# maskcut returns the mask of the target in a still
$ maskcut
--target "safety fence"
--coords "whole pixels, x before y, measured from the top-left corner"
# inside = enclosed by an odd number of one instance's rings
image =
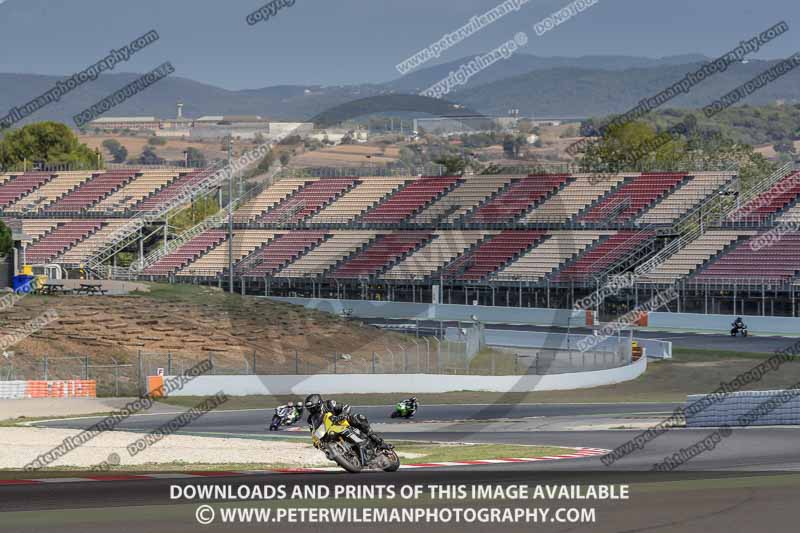
[[[92,380],[54,380],[50,381],[30,380],[16,380],[12,381],[0,381],[0,399],[56,398],[96,398],[96,382]]]

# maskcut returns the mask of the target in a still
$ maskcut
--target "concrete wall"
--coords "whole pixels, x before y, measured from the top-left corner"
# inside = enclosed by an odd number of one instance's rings
[[[339,314],[345,309],[352,309],[353,316],[368,318],[389,318],[431,320],[459,320],[470,321],[473,314],[483,323],[524,324],[570,326],[582,326],[586,324],[585,311],[552,309],[504,307],[458,305],[454,304],[438,304],[353,300],[321,299],[270,297],[271,299],[303,306],[331,313]]]
[[[453,304],[437,304],[350,300],[271,297],[272,299],[339,315],[345,309],[351,309],[353,316],[365,318],[376,318],[434,320],[452,321],[457,320],[470,321],[473,314],[483,323],[568,326],[581,327],[586,323],[585,311],[548,309],[457,305]],[[567,349],[566,335],[551,333],[487,330],[487,343],[491,345],[517,347],[553,347],[553,342]],[[668,342],[633,338],[645,348],[648,356],[658,358],[672,358],[672,344]],[[575,346],[583,335],[572,335],[570,345]],[[608,339],[608,349],[613,350],[616,346],[616,340]]]
[[[486,336],[486,343],[493,346],[528,348],[546,348],[558,350],[577,350],[578,342],[587,336],[576,334],[570,335],[546,332],[537,332],[487,329],[485,332]],[[650,339],[640,339],[633,337],[645,349],[648,357],[659,358],[672,358],[672,343]],[[613,352],[617,350],[619,339],[615,336],[605,340],[594,347],[592,351],[606,351]],[[626,343],[628,336],[623,332],[622,341]]]
[[[438,393],[462,391],[517,392],[579,389],[618,383],[635,379],[646,371],[647,359],[643,358],[626,367],[588,372],[539,376],[534,375],[516,376],[477,376],[414,374],[365,374],[248,376],[199,376],[187,384],[179,391],[173,392],[172,396],[207,396],[222,391],[231,396],[284,394],[303,395],[312,393],[331,394],[364,393]]]
[[[668,328],[698,330],[707,330],[725,334],[730,331],[732,323],[738,315],[728,315],[656,312],[649,314],[648,323],[649,328]],[[800,318],[752,316],[743,315],[742,317],[750,332],[756,334],[777,333],[796,334],[800,333]]]
[[[793,425],[800,424],[800,390],[781,390],[777,391],[749,391],[732,393],[720,398],[713,395],[692,395],[688,396],[685,408],[705,399],[709,404],[701,404],[695,409],[690,409],[686,413],[686,426],[691,427],[701,427],[706,426],[717,427],[725,425],[734,426]],[[701,405],[706,406],[700,410]]]

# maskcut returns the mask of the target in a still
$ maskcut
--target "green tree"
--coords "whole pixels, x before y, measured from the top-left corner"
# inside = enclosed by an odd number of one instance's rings
[[[160,165],[165,163],[165,160],[157,155],[154,148],[146,146],[143,151],[139,158],[138,163],[144,165]]]
[[[782,141],[777,143],[773,146],[774,150],[779,153],[794,154],[796,153],[796,150],[793,141]]]
[[[49,121],[31,124],[7,133],[0,143],[0,166],[7,168],[18,165],[24,161],[33,162],[42,162],[49,165],[71,165],[77,167],[89,168],[98,166],[97,155],[85,144],[80,143],[76,135],[65,124]]]
[[[463,175],[467,165],[467,162],[462,157],[456,156],[444,156],[434,161],[434,162],[445,167],[445,174],[451,176]]]
[[[167,144],[167,140],[161,137],[153,136],[148,139],[148,144],[154,146],[162,146]]]
[[[194,147],[188,147],[186,151],[187,151],[187,157],[190,167],[203,167],[207,166],[207,161],[205,156],[202,151]]]
[[[285,166],[289,163],[290,157],[291,157],[289,153],[285,152],[283,152],[280,156],[279,160],[280,160],[281,165]]]
[[[676,163],[684,158],[686,151],[686,140],[676,139],[666,134],[659,135],[653,126],[643,122],[631,122],[621,125],[608,127],[603,136],[592,140],[587,146],[580,160],[580,164],[583,170],[589,172],[611,172],[634,171],[649,167],[667,170],[674,167]]]
[[[10,229],[0,220],[0,255],[6,255],[12,252],[13,246],[12,233]]]
[[[128,154],[128,150],[120,143],[114,139],[108,139],[103,141],[102,145],[112,156],[114,163],[122,163],[126,161]]]

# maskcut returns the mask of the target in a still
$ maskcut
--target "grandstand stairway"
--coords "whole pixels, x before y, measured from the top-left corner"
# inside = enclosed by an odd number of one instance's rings
[[[53,179],[56,175],[45,172],[29,172],[31,173],[14,174],[0,186],[0,209],[4,209],[21,199]]]
[[[758,242],[759,235],[740,241],[726,253],[722,254],[715,260],[703,266],[690,280],[700,283],[709,283],[732,280],[746,280],[750,279],[774,282],[787,282],[800,271],[800,232],[791,232],[785,234],[770,244],[760,249],[751,249],[751,243]]]
[[[606,224],[611,223],[624,224],[643,213],[648,209],[656,205],[658,201],[674,191],[681,185],[689,180],[688,175],[681,173],[648,173],[634,178],[629,178],[603,198],[591,206],[576,218],[579,222],[597,224]]]
[[[255,223],[278,223],[285,224],[298,223],[315,214],[355,187],[357,182],[355,178],[324,178],[311,182],[300,188],[296,192],[268,211],[255,219]]]
[[[432,238],[432,234],[425,232],[404,231],[396,233],[380,235],[360,252],[352,256],[335,267],[330,275],[333,279],[353,279],[380,274],[421,247]]]
[[[547,235],[543,232],[531,231],[507,230],[484,240],[474,249],[449,265],[442,274],[444,278],[457,279],[476,282],[485,278],[521,255],[527,252],[537,244]]]
[[[800,199],[800,172],[796,171],[787,175],[758,196],[743,205],[730,216],[731,220],[745,222],[762,223],[783,212],[794,211]]]
[[[198,185],[213,173],[209,170],[199,170],[180,175],[166,185],[150,194],[136,203],[131,209],[138,212],[154,210],[174,199],[193,187]]]
[[[361,216],[359,221],[365,223],[394,224],[399,223],[418,213],[454,189],[460,178],[456,177],[423,177],[410,183]]]
[[[25,255],[27,264],[43,264],[50,263],[53,259],[67,251],[93,234],[100,229],[103,224],[100,220],[78,220],[61,223],[48,231],[26,248]]]
[[[90,179],[80,184],[73,190],[64,194],[44,208],[44,212],[49,214],[66,213],[79,213],[90,208],[134,180],[138,171],[124,170],[114,170],[96,174]]]
[[[383,279],[392,279],[405,280],[430,278],[433,274],[473,249],[481,241],[487,236],[482,230],[460,231],[438,232],[430,242],[395,265],[382,275]]]
[[[225,241],[226,237],[225,231],[221,230],[207,230],[191,239],[178,248],[147,267],[143,270],[143,274],[150,275],[169,275],[185,267],[197,259],[215,248]]]
[[[581,281],[587,281],[606,272],[618,262],[637,249],[647,240],[653,237],[655,233],[644,231],[637,232],[630,230],[624,230],[600,240],[596,245],[588,249],[571,262],[557,271],[550,279],[556,282]]]
[[[750,235],[742,235],[744,232],[711,230],[703,234],[683,247],[663,262],[640,277],[639,282],[643,283],[666,284],[672,284],[680,279],[688,277],[714,261],[731,250],[744,240],[748,239]]]
[[[463,222],[483,224],[490,223],[496,224],[508,223],[527,213],[538,204],[550,197],[563,188],[571,178],[565,174],[549,175],[529,176],[513,182],[491,200],[485,203],[464,217]]]
[[[328,237],[324,231],[293,231],[283,234],[277,235],[233,267],[236,274],[246,277],[254,277],[261,278],[273,275],[283,268],[321,244]]]
[[[596,244],[603,236],[602,232],[586,231],[551,231],[541,243],[527,253],[521,255],[493,275],[492,279],[504,281],[524,280],[537,281],[555,272],[568,262],[573,260],[582,253]]]

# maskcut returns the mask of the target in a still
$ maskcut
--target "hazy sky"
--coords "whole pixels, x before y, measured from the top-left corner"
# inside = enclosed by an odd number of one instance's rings
[[[116,70],[144,72],[167,60],[175,65],[177,75],[233,89],[254,88],[282,84],[319,84],[328,85],[386,81],[400,76],[394,66],[427,45],[494,6],[502,0],[298,0],[267,21],[251,26],[244,21],[247,15],[266,3],[259,0],[5,0],[0,9],[0,72],[65,74],[80,70],[131,39],[156,28],[162,39]],[[780,20],[786,20],[793,29],[763,49],[754,57],[769,58],[786,57],[800,49],[800,1],[789,0],[599,0],[594,6],[539,38],[534,34],[533,25],[554,11],[568,4],[570,0],[531,0],[528,4],[446,52],[440,59],[447,62],[494,48],[520,31],[526,31],[531,39],[524,52],[541,56],[575,56],[601,54],[630,55],[657,57],[686,53],[719,54]]]

